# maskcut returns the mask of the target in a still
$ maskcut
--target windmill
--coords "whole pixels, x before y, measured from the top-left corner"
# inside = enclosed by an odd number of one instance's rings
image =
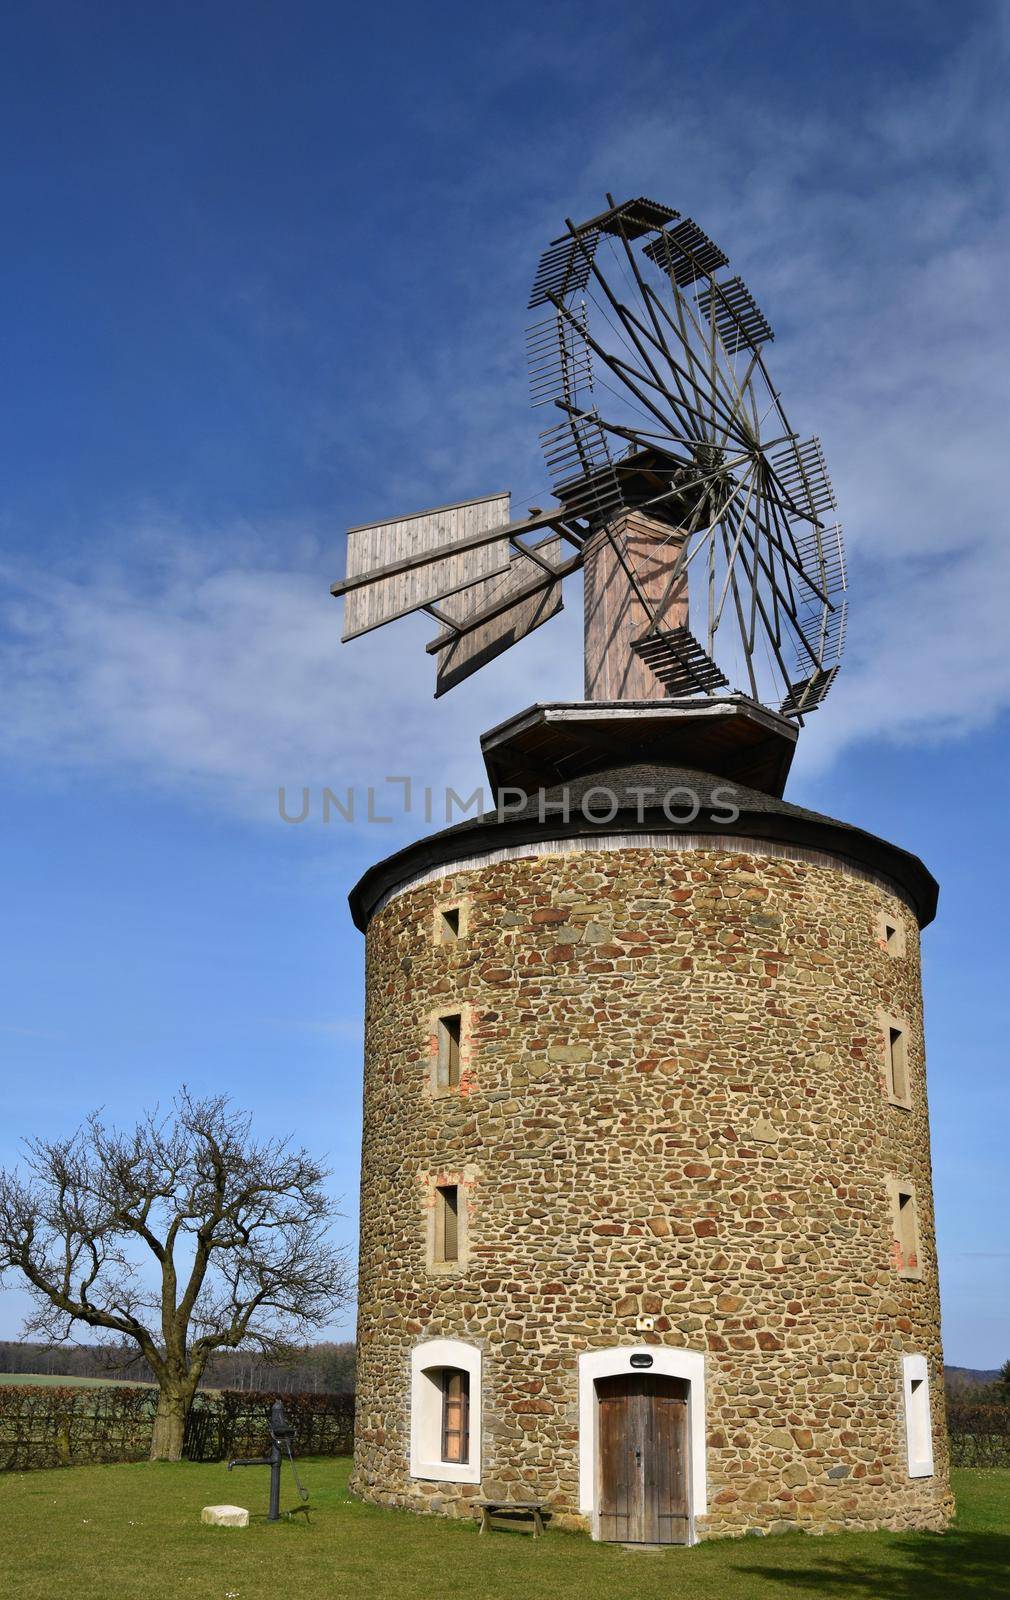
[[[608,194],[607,209],[582,224],[570,220],[541,256],[528,301],[533,320],[526,337],[532,405],[545,420],[540,436],[555,504],[514,520],[506,492],[349,530],[346,577],[331,590],[345,599],[343,639],[347,641],[408,613],[424,611],[440,630],[425,648],[435,659],[437,697],[459,683],[561,611],[563,579],[583,568],[585,602],[585,691],[587,701],[715,700],[732,690],[798,724],[822,703],[838,671],[845,635],[845,562],[835,500],[818,438],[802,438],[792,427],[764,362],[773,331],[741,277],[729,275],[729,259],[693,220],[642,196],[616,205]]]
[[[543,252],[532,285],[526,352],[553,500],[517,518],[503,493],[351,530],[344,595],[346,639],[419,609],[433,620],[436,693],[444,693],[557,614],[566,577],[583,569],[586,698],[573,703],[539,698],[480,735],[492,804],[445,789],[445,823],[370,865],[349,895],[353,920],[367,938],[356,1493],[375,1504],[491,1520],[493,1484],[520,1483],[528,1501],[600,1539],[635,1546],[800,1527],[944,1527],[952,1501],[928,1383],[943,1370],[935,1255],[917,1216],[931,1217],[929,1135],[916,948],[936,905],[936,881],[909,851],[783,799],[800,726],[829,693],[844,645],[846,571],[821,445],[793,430],[765,362],[773,331],[747,287],[696,222],[644,197],[617,204],[567,229]],[[852,1345],[870,1315],[883,1334],[848,1371],[846,1401],[828,1415],[813,1371],[830,1367],[841,1338]],[[790,1315],[777,1274],[753,1270],[772,1173],[784,1190],[773,1227],[789,1262]],[[707,1483],[740,1482],[740,1445],[711,1424],[711,1350],[719,1355],[717,1418],[748,1416],[748,1495],[708,1494]],[[773,1424],[788,1411],[840,1466],[814,1475]],[[712,1332],[712,1281],[763,1331],[727,1341]],[[875,1240],[875,1272],[860,1249],[812,1248],[811,1226]],[[848,1463],[858,1440],[885,1464],[858,1496]],[[542,1386],[548,1373],[553,1400],[522,1417],[503,1397]],[[577,1238],[580,1296],[573,1319],[554,1292],[572,1271],[571,1239]],[[841,1173],[831,1192],[808,1204],[810,1162]]]

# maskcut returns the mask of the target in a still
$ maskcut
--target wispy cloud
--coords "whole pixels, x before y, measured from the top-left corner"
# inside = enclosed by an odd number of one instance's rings
[[[214,528],[195,540],[189,533],[161,531],[157,562],[138,567],[62,577],[1,569],[0,724],[8,758],[26,766],[73,772],[94,769],[194,795],[267,820],[276,820],[278,786],[381,786],[390,771],[426,783],[468,785],[478,780],[477,734],[500,717],[500,705],[519,706],[545,680],[562,685],[570,666],[555,671],[563,634],[531,638],[491,680],[470,683],[447,715],[432,715],[433,669],[422,647],[432,628],[413,621],[340,650],[340,611],[327,592],[330,574],[319,551],[296,568],[270,565],[265,547]]]

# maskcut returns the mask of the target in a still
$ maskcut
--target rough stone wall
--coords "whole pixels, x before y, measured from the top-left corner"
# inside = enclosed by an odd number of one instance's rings
[[[562,1525],[579,1526],[577,1354],[588,1349],[643,1342],[696,1349],[706,1354],[709,1512],[697,1527],[701,1538],[755,1529],[942,1528],[951,1514],[922,1030],[918,926],[901,899],[839,867],[711,849],[680,851],[580,850],[488,865],[399,893],[372,921],[368,939],[355,1492],[386,1504],[466,1515],[476,1495],[545,1498]],[[423,1482],[409,1476],[409,1351],[421,1338],[466,1338],[484,1351],[483,1486]],[[467,1265],[458,1271],[426,1267],[426,1204],[443,1173],[465,1174],[469,1211]],[[907,1477],[900,1355],[923,1352],[929,1361],[935,1476]],[[432,1015],[467,1006],[469,1026],[460,1091],[431,1095]],[[888,1177],[912,1178],[919,1203],[922,1279],[910,1282],[895,1271]],[[881,1013],[908,1021],[911,1110],[887,1103]],[[466,938],[445,946],[433,941],[434,906],[464,894],[469,900]],[[881,948],[879,913],[901,924],[905,954],[897,958]],[[656,1319],[650,1333],[635,1329],[642,1314]]]

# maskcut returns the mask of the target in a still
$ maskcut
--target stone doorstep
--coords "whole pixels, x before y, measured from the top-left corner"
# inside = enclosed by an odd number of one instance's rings
[[[201,1511],[201,1522],[206,1525],[229,1527],[247,1527],[249,1522],[249,1513],[248,1509],[228,1504],[205,1506]]]

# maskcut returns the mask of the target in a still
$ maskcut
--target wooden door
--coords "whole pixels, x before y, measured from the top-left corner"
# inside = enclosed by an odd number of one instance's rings
[[[635,1543],[687,1543],[690,1517],[687,1433],[687,1383],[683,1380],[649,1374],[629,1373],[598,1380],[598,1479],[599,1535],[602,1540]]]

